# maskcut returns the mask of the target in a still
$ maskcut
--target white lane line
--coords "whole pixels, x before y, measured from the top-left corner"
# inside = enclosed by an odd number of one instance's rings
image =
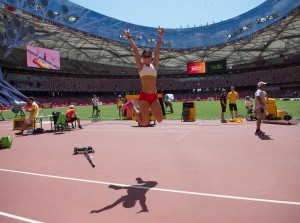
[[[130,128],[132,129],[136,128],[140,130],[140,131],[145,130],[143,131],[154,129],[161,129],[165,130],[169,129],[173,130],[175,129],[179,130],[186,129],[194,129],[197,127],[193,126],[163,126],[161,125],[153,127],[145,127],[147,128],[140,127],[136,125],[137,126],[129,125],[117,125],[119,126],[113,125],[85,125],[88,126],[90,128],[97,128],[114,129],[126,129]]]
[[[136,132],[145,133],[143,132],[150,133],[148,132],[157,133],[181,133],[190,132],[188,131],[184,131],[178,130],[179,131],[174,130],[176,131],[166,130],[168,131],[160,130],[155,131],[151,130],[144,131],[138,130],[134,130],[126,129],[122,130],[118,129],[110,129],[112,130],[106,129],[84,129],[84,131],[99,132]]]
[[[44,223],[39,221],[38,221],[22,217],[18,216],[3,212],[0,211],[0,215],[5,216],[11,218],[12,218],[23,221],[31,223]]]
[[[192,131],[186,131],[185,133],[179,136],[176,140],[177,141],[179,141],[184,137]]]
[[[233,196],[218,194],[201,193],[197,192],[193,192],[177,190],[158,188],[150,188],[144,187],[140,186],[142,187],[137,187],[135,188],[148,189],[159,191],[169,192],[174,193],[185,194],[201,196],[212,197],[222,198],[227,199],[231,199],[242,200],[259,202],[276,203],[281,204],[296,205],[300,205],[300,202],[278,200],[264,199],[247,197]],[[19,171],[6,169],[0,169],[0,171],[7,172],[23,174],[52,178],[59,179],[75,181],[83,182],[100,184],[107,185],[111,185],[111,184],[119,186],[130,186],[132,185],[121,184],[109,182],[105,182],[92,180],[87,180],[83,179],[75,178],[64,177],[51,175],[41,174],[36,173]]]

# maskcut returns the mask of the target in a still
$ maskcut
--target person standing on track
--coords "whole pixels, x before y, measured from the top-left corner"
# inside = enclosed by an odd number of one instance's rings
[[[258,89],[255,94],[255,109],[257,117],[257,122],[255,135],[260,136],[264,135],[265,133],[260,129],[262,121],[263,120],[265,119],[265,108],[267,101],[267,95],[265,91],[264,91],[266,83],[264,82],[259,82],[258,85]]]
[[[98,104],[99,106],[100,99],[95,95],[93,95],[92,102],[92,119],[94,116],[95,115],[99,112]]]
[[[226,101],[227,103],[226,98],[226,89],[222,89],[222,94],[220,96],[221,112],[221,123],[227,123],[227,120],[225,120],[224,115],[224,114],[226,111]]]
[[[130,34],[129,30],[125,30],[124,34],[128,39],[133,50],[134,55],[136,63],[140,77],[142,85],[142,90],[141,90],[138,102],[139,110],[137,108],[137,103],[132,100],[127,102],[122,108],[123,110],[131,108],[141,126],[149,126],[149,109],[151,109],[152,114],[158,122],[162,122],[162,109],[158,99],[156,84],[158,66],[159,64],[159,60],[160,50],[162,42],[162,38],[164,34],[164,28],[158,27],[159,38],[157,41],[157,45],[154,53],[154,57],[152,59],[152,51],[149,49],[144,49],[142,53],[142,60],[140,57],[137,47],[134,42]]]
[[[122,119],[123,114],[122,109],[122,107],[124,103],[125,99],[121,97],[123,96],[119,95],[118,94],[117,103],[117,108],[119,112],[119,119]]]
[[[239,96],[237,92],[235,90],[235,86],[234,88],[232,85],[231,90],[227,95],[229,105],[229,109],[231,114],[232,120],[233,118],[233,109],[235,112],[235,118],[238,118],[238,111],[237,107],[236,102],[239,98]]]

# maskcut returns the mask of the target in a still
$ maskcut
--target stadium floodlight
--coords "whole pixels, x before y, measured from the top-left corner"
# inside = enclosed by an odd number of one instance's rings
[[[70,22],[74,22],[78,20],[79,17],[73,16],[69,16],[68,22],[69,21]]]
[[[47,15],[50,19],[54,19],[58,14],[59,13],[55,12],[54,11],[49,9],[48,11],[47,9]]]
[[[48,5],[48,0],[39,0],[40,4],[44,7],[46,8]]]
[[[18,47],[22,44],[26,44],[27,42],[34,41],[40,39],[45,38],[49,36],[57,34],[59,32],[48,33],[40,35],[34,35],[35,33],[35,29],[33,25],[31,25],[25,26],[24,21],[19,19],[15,17],[9,17],[5,14],[4,13],[3,18],[5,26],[5,34],[1,34],[1,31],[0,34],[0,43],[4,45],[5,43],[7,46],[7,50],[4,52],[3,57],[5,59],[11,54],[14,48]],[[25,38],[28,33],[31,37]],[[32,4],[33,3],[29,1],[29,3],[31,3]],[[53,11],[51,12],[55,15]]]
[[[63,21],[71,22],[75,22],[80,18],[76,16],[71,15],[73,16],[66,16],[61,19]]]
[[[68,12],[68,7],[66,5],[62,5],[61,8],[62,15],[63,14],[67,14]]]
[[[28,6],[33,8],[35,5],[35,0],[27,0],[26,2]]]

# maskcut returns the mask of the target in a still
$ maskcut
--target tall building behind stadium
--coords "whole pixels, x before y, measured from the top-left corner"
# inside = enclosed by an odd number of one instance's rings
[[[72,103],[81,104],[89,104],[92,95],[97,94],[104,103],[115,102],[117,96],[138,93],[141,88],[133,53],[127,39],[123,34],[123,29],[130,29],[133,38],[140,52],[145,48],[155,48],[158,36],[155,28],[137,25],[106,16],[65,0],[0,0],[0,64],[2,72],[0,76],[0,104],[10,105],[13,100],[26,100],[26,95],[34,96],[40,103],[49,102],[60,104]],[[166,29],[162,44],[157,83],[158,92],[174,94],[176,100],[204,100],[210,97],[217,98],[223,88],[236,87],[241,97],[254,94],[258,81],[268,82],[269,97],[300,98],[300,2],[296,0],[267,0],[260,5],[232,19],[204,26],[189,28]],[[206,68],[203,72],[197,72],[194,68],[204,63]]]

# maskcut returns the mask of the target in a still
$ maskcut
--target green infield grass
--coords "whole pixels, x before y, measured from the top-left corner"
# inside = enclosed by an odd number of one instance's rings
[[[202,120],[215,120],[220,119],[220,115],[221,109],[219,101],[196,101],[196,115],[197,119]],[[283,101],[277,100],[276,105],[278,110],[285,110],[292,115],[293,119],[300,119],[300,101]],[[114,103],[114,105],[103,105],[98,107],[101,109],[101,120],[119,120],[117,107]],[[166,119],[171,120],[180,120],[182,111],[183,103],[181,102],[173,102],[174,113],[170,114],[167,109],[166,115]],[[75,108],[78,114],[82,120],[87,120],[91,119],[92,111],[92,106],[79,106]],[[64,112],[69,108],[64,107],[62,108],[40,109],[40,114],[46,115],[50,115],[54,111]],[[237,105],[239,111],[239,115],[246,116],[246,110],[244,106],[244,100],[238,100]],[[2,115],[6,120],[10,120],[14,119],[15,115],[12,111],[8,110],[7,111],[3,111]],[[227,106],[227,110],[225,114],[225,118],[227,119],[231,118],[230,113]],[[28,111],[24,113],[28,116]]]

